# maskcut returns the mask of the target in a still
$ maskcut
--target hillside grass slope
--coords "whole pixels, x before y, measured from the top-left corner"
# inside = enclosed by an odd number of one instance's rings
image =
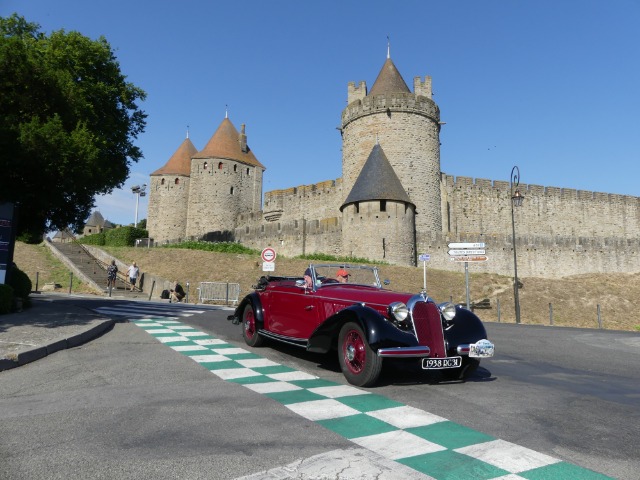
[[[569,276],[558,279],[525,277],[520,279],[524,286],[520,289],[521,321],[526,324],[550,325],[550,303],[553,313],[553,324],[557,326],[598,328],[598,304],[603,329],[640,331],[640,315],[636,299],[640,298],[640,273],[630,274],[592,274]],[[192,298],[196,298],[195,290],[201,281],[239,283],[242,297],[249,293],[259,277],[265,274],[259,255],[234,254],[165,248],[103,247],[105,251],[127,264],[136,261],[142,272],[148,272],[169,280],[178,280],[184,285],[189,281]],[[491,309],[475,310],[483,321],[498,322],[498,301],[501,323],[515,323],[514,297],[511,278],[494,274],[473,273],[473,265],[469,265],[469,285],[471,302],[489,298]],[[39,285],[55,280],[68,290],[70,272],[42,245],[29,245],[17,242],[14,259],[19,267],[29,275],[35,287],[36,272],[39,272]],[[459,304],[466,302],[464,264],[460,264],[460,272],[453,272],[429,269],[427,263],[427,293],[438,302],[451,300]],[[389,288],[397,291],[418,292],[423,289],[423,268],[381,265],[381,278],[391,280]],[[311,261],[277,256],[275,275],[301,275]],[[90,289],[75,280],[72,292],[90,293]]]

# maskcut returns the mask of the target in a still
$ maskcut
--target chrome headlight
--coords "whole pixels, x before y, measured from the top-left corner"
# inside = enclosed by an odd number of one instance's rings
[[[442,314],[446,321],[450,321],[455,317],[456,313],[456,308],[454,304],[450,303],[445,303],[440,306],[440,310]]]
[[[394,302],[389,305],[388,310],[389,315],[391,319],[396,321],[399,323],[403,322],[408,318],[409,311],[406,305],[402,302]]]

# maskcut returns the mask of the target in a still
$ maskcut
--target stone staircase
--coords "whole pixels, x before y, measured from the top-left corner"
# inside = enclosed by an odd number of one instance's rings
[[[105,295],[109,295],[107,288],[107,264],[96,258],[81,244],[75,241],[63,243],[55,243],[51,242],[50,245],[66,258],[71,263],[86,277],[95,284],[97,288],[103,291]],[[144,294],[137,288],[133,291],[129,291],[130,287],[126,273],[119,270],[114,289],[113,287],[110,295],[115,296],[138,298]]]

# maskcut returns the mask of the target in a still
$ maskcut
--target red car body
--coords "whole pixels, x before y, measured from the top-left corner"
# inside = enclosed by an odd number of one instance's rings
[[[378,380],[384,358],[415,358],[421,360],[423,368],[444,370],[448,378],[464,378],[477,368],[480,358],[493,355],[494,347],[487,339],[486,330],[478,317],[468,310],[449,304],[437,304],[423,292],[418,294],[395,292],[382,288],[376,267],[334,265],[311,265],[304,274],[309,273],[310,283],[305,283],[304,277],[262,277],[254,291],[243,299],[229,319],[243,326],[243,335],[247,345],[259,347],[267,338],[322,353],[337,351],[342,370],[348,382],[360,386],[371,386]],[[331,274],[341,269],[348,270],[354,278],[348,283],[339,283]]]

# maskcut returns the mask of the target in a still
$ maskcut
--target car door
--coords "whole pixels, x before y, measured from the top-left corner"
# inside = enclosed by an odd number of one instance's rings
[[[318,318],[317,297],[317,293],[305,288],[296,286],[282,288],[272,292],[269,304],[269,330],[279,335],[292,338],[303,339],[307,339],[315,329],[319,322]]]

